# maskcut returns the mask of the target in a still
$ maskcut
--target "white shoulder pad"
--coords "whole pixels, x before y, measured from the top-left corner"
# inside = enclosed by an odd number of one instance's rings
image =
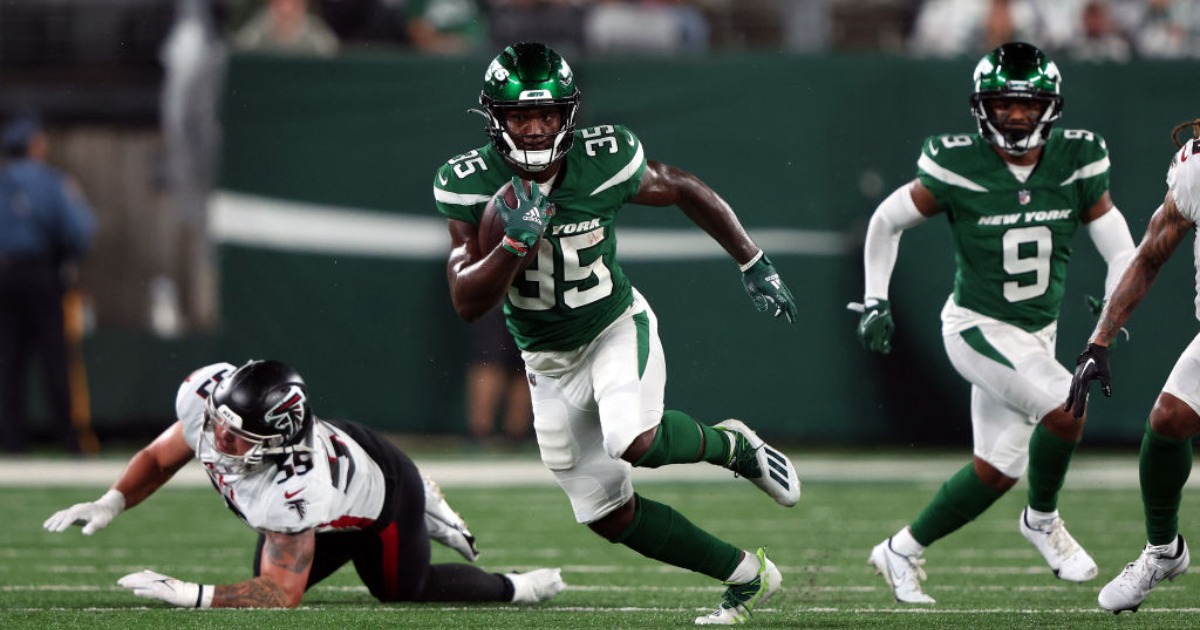
[[[1167,182],[1177,207],[1184,217],[1194,222],[1200,222],[1200,139],[1191,139],[1175,154],[1167,175]]]

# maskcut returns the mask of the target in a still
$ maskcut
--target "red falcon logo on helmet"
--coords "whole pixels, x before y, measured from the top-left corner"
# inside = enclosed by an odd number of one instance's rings
[[[304,422],[304,404],[306,400],[306,396],[302,388],[296,385],[292,385],[282,401],[266,414],[264,420],[270,425],[276,428],[285,435],[292,435],[302,427]]]

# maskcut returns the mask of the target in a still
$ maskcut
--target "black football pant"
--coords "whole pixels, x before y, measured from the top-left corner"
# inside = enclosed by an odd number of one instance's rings
[[[386,476],[389,494],[378,522],[366,530],[317,534],[313,565],[309,575],[307,590],[349,562],[353,562],[355,569],[370,593],[380,601],[471,602],[511,602],[514,590],[508,579],[499,574],[490,573],[468,564],[430,564],[430,541],[424,518],[424,486],[418,470],[411,460],[397,448],[366,429],[350,423],[330,422],[348,433],[373,456]],[[254,575],[260,575],[265,537],[260,534],[254,557]]]

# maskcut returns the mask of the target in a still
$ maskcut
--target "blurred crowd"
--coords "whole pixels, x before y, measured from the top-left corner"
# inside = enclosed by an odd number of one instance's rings
[[[516,41],[538,40],[568,54],[690,54],[725,48],[737,49],[770,47],[818,50],[829,45],[832,3],[828,0],[805,2],[781,0],[210,0],[229,34],[235,48],[332,55],[337,49],[403,48],[438,55],[489,52]]]
[[[1125,61],[1134,57],[1175,59],[1200,57],[1200,4],[1195,0],[1057,0],[1050,2],[1031,0],[925,0],[921,5],[908,41],[910,51],[917,55],[941,57],[976,54],[1007,41],[1017,40],[1035,42],[1043,49],[1075,59]]]
[[[1121,61],[1136,58],[1200,58],[1200,0],[193,0],[206,8],[217,36],[235,48],[328,56],[343,51],[408,50],[440,55],[488,53],[515,41],[537,39],[573,56],[627,54],[673,55],[738,50],[768,50],[794,53],[879,52],[927,57],[977,56],[1003,41],[1028,40],[1060,58]],[[10,28],[0,21],[0,50],[9,63],[63,53],[71,43],[55,43],[56,38],[101,38],[107,32],[122,43],[115,56],[135,55],[140,41],[161,40],[187,0],[6,0],[2,10]],[[87,25],[86,32],[69,25],[73,22]],[[96,56],[98,40],[86,46]]]
[[[571,54],[686,54],[722,50],[762,49],[795,52],[869,50],[929,57],[976,56],[1006,41],[1029,41],[1068,59],[1125,61],[1134,58],[1200,58],[1200,0],[408,0],[225,0],[236,47],[295,46],[316,54],[332,53],[340,40],[350,47],[390,45],[436,54],[454,54],[493,49],[519,40],[540,40]],[[272,21],[280,40],[274,43],[262,35]]]

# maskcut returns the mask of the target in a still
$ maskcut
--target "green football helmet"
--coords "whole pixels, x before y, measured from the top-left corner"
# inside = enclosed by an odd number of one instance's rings
[[[1055,63],[1036,47],[1022,42],[1006,43],[991,51],[980,60],[974,71],[974,91],[970,97],[972,115],[976,118],[980,134],[994,145],[1010,155],[1021,155],[1044,144],[1054,123],[1061,116],[1063,105],[1061,93],[1061,75]],[[1007,125],[996,117],[988,104],[994,99],[1026,99],[1043,103],[1042,114],[1032,127]]]
[[[565,60],[549,47],[539,43],[518,43],[508,47],[491,62],[485,74],[483,87],[479,99],[487,122],[486,131],[496,149],[508,160],[526,171],[537,172],[544,170],[564,157],[572,145],[575,120],[580,100],[580,92],[575,84],[573,72]],[[563,125],[554,136],[551,148],[543,150],[529,150],[520,148],[508,130],[505,121],[506,113],[515,108],[554,106],[561,108]]]

